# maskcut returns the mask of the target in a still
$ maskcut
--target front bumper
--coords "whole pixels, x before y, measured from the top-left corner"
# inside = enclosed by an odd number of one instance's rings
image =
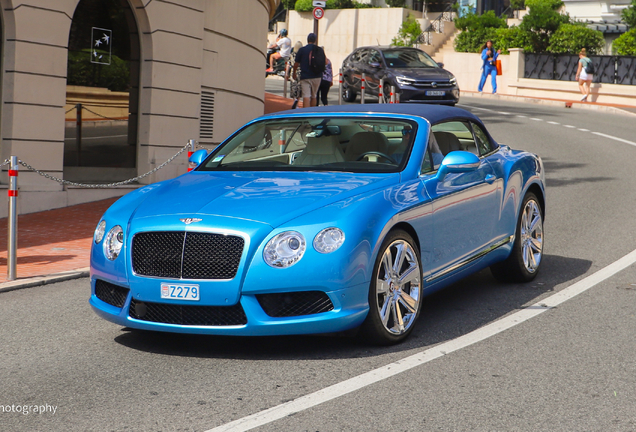
[[[95,290],[96,278],[91,278],[92,293],[89,302],[95,313],[104,319],[119,325],[137,329],[181,333],[221,335],[254,336],[287,335],[337,332],[351,329],[360,325],[366,317],[368,310],[368,284],[364,283],[347,288],[331,291],[323,287],[322,291],[328,298],[333,306],[332,310],[304,315],[277,317],[266,314],[257,294],[242,294],[238,304],[230,306],[216,306],[217,310],[232,309],[231,314],[242,309],[246,322],[238,325],[229,321],[229,324],[219,325],[176,324],[172,323],[151,321],[135,318],[135,304],[139,302],[134,299],[131,290],[119,283],[120,302],[107,299],[111,304],[99,298]],[[180,310],[189,310],[186,308],[201,308],[206,306],[192,305],[192,302],[163,301],[151,304],[167,307],[176,307]],[[309,287],[298,287],[297,292],[316,291],[316,285]]]
[[[405,85],[404,85],[399,88],[400,96],[400,102],[409,102],[426,103],[445,104],[452,105],[458,103],[460,95],[460,91],[458,87],[430,88],[424,88],[426,89]],[[430,92],[444,92],[444,95],[430,95]]]

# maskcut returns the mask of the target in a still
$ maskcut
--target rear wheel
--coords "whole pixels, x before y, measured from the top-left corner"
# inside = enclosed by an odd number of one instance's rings
[[[369,312],[366,319],[361,328],[361,336],[371,342],[382,345],[388,345],[401,342],[410,334],[419,315],[421,309],[422,281],[419,252],[413,240],[409,234],[399,229],[388,234],[383,242],[374,267],[373,277],[369,290]]]
[[[491,266],[491,271],[495,278],[503,282],[525,282],[530,281],[535,278],[538,272],[542,261],[543,251],[543,219],[541,206],[539,201],[535,195],[530,192],[525,196],[517,223],[514,242],[512,251],[510,255],[506,260]]]

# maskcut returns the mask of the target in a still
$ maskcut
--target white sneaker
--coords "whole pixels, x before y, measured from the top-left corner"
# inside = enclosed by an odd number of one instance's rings
[[[587,97],[589,96],[586,95],[584,96],[579,100],[583,101],[587,101]]]

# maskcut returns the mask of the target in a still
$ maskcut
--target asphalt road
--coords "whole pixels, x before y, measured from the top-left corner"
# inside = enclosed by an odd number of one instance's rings
[[[428,298],[412,336],[405,344],[387,348],[369,347],[352,338],[327,336],[260,338],[225,338],[132,332],[99,319],[88,307],[88,279],[0,294],[0,383],[0,430],[59,431],[75,430],[204,431],[279,405],[422,352],[470,336],[475,330],[510,319],[530,305],[546,301],[636,249],[636,212],[634,167],[636,154],[635,118],[539,105],[505,103],[464,97],[460,104],[480,116],[498,142],[539,153],[545,162],[548,189],[544,265],[538,278],[530,284],[498,284],[486,270]],[[512,328],[386,379],[255,428],[261,431],[636,431],[636,267],[631,265],[580,294]],[[1,412],[9,406],[47,405],[56,407],[56,412],[32,413]]]

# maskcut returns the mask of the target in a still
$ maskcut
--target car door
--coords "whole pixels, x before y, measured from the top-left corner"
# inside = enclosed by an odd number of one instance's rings
[[[450,172],[442,178],[436,175],[426,180],[426,186],[433,203],[433,219],[435,248],[433,253],[432,278],[441,277],[448,271],[468,264],[493,243],[493,230],[499,216],[499,207],[496,190],[496,177],[491,166],[485,159],[485,155],[479,155],[480,165],[475,169],[464,172]],[[459,150],[470,151],[471,143],[474,137],[471,125],[467,122],[454,121],[432,126],[432,130],[443,156],[450,152]],[[451,145],[442,140],[452,135],[454,139],[448,139]]]
[[[382,58],[379,51],[373,49],[369,49],[363,65],[362,64],[362,69],[365,74],[365,78],[367,83],[366,92],[369,94],[377,96],[380,82],[381,75],[383,75]]]

